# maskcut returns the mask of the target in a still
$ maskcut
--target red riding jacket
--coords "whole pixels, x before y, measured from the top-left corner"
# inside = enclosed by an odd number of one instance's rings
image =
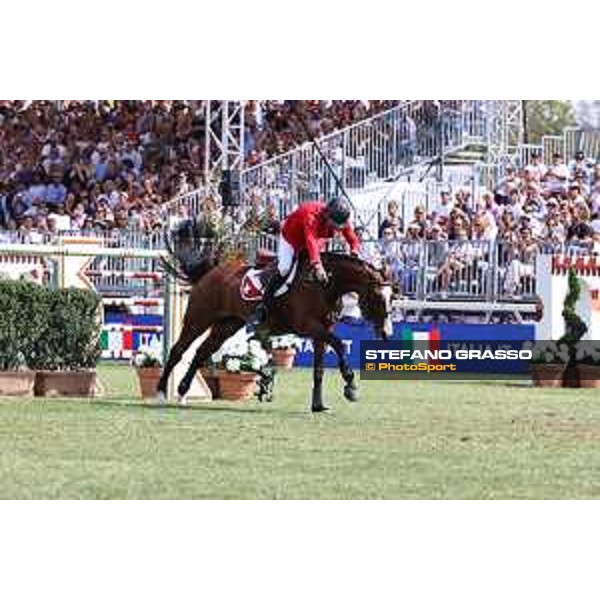
[[[281,231],[284,238],[294,249],[296,253],[304,249],[308,252],[309,260],[312,265],[320,262],[320,252],[325,241],[332,238],[337,231],[341,232],[350,246],[352,252],[358,252],[360,248],[360,242],[349,222],[341,229],[337,230],[329,224],[325,214],[326,204],[318,201],[303,204],[289,215],[284,222]]]

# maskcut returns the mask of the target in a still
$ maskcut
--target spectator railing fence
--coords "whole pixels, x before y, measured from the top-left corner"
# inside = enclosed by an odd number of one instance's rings
[[[410,241],[402,240],[389,242],[365,243],[363,251],[365,257],[375,262],[382,261],[388,264],[395,280],[399,283],[402,295],[418,301],[456,299],[491,303],[508,300],[533,298],[535,294],[535,251],[529,255],[521,248],[489,241]]]
[[[65,238],[79,238],[100,240],[103,246],[108,248],[141,249],[164,249],[164,233],[160,230],[149,232],[138,230],[125,230],[115,229],[107,231],[83,230],[69,230],[52,233],[42,233],[34,231],[28,233],[20,231],[8,232],[0,232],[0,249],[2,243],[36,244],[51,244],[58,243]]]
[[[553,154],[559,154],[564,156],[565,152],[565,135],[561,136],[542,136],[542,154],[544,163],[551,164]]]
[[[576,128],[567,128],[564,132],[564,147],[567,160],[572,159],[577,151],[582,151],[587,159],[596,160],[600,158],[600,131],[594,130],[584,130]]]
[[[430,162],[471,143],[485,143],[488,125],[487,115],[494,101],[459,101],[442,103],[441,111],[431,103],[420,101],[407,102],[375,116],[319,139],[318,144],[341,182],[350,193],[376,183],[395,179],[405,169],[416,165]],[[301,147],[243,171],[241,177],[244,202],[251,202],[254,194],[263,202],[274,201],[284,217],[297,203],[318,197],[327,198],[340,193],[334,178],[326,166],[320,154],[310,142]]]

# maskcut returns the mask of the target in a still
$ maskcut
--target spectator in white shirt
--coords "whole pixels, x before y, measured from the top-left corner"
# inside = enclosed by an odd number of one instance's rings
[[[66,212],[64,203],[60,203],[55,207],[56,213],[51,213],[48,217],[48,222],[52,221],[54,225],[54,229],[57,231],[67,231],[71,229],[71,218]]]

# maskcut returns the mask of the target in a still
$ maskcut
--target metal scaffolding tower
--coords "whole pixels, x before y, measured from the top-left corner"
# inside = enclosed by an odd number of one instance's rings
[[[495,100],[486,102],[488,117],[488,141],[487,145],[488,153],[488,162],[493,165],[509,160],[517,154],[519,146],[523,141],[523,100]]]
[[[244,101],[206,101],[205,108],[205,161],[204,174],[206,183],[214,183],[220,181],[222,170],[242,170],[244,163]]]

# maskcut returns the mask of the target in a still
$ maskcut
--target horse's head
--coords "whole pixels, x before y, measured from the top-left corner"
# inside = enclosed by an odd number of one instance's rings
[[[387,340],[393,333],[393,326],[391,317],[393,290],[391,282],[387,280],[381,272],[367,265],[368,277],[368,284],[359,295],[359,307],[364,318],[372,323],[375,329],[377,336]]]
[[[342,294],[350,291],[357,292],[359,296],[359,307],[364,318],[373,324],[377,335],[384,339],[389,338],[393,332],[391,317],[392,300],[393,294],[392,283],[385,272],[362,260],[344,255],[329,254],[324,256],[328,268],[331,268],[335,275],[334,283],[339,286],[338,291]]]

